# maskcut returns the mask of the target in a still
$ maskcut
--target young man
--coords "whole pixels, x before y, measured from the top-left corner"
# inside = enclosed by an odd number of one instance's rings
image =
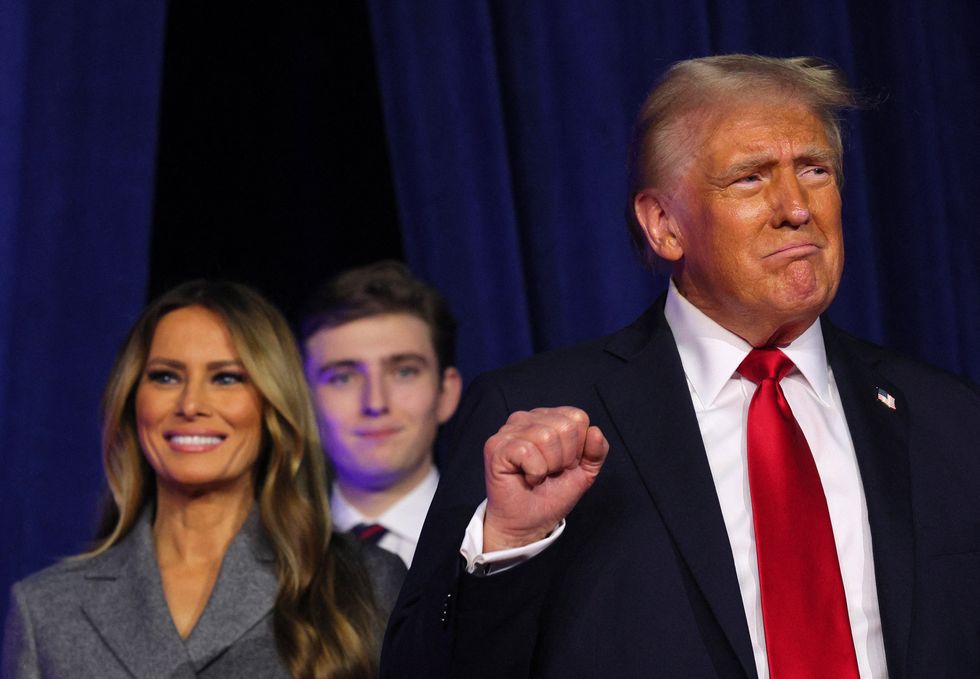
[[[331,510],[337,530],[348,530],[395,553],[410,566],[422,525],[438,483],[433,448],[439,426],[448,420],[456,410],[461,392],[461,376],[454,366],[455,322],[441,294],[417,279],[400,262],[386,261],[346,271],[327,282],[312,299],[300,328],[306,375],[314,398],[323,445],[335,471]]]

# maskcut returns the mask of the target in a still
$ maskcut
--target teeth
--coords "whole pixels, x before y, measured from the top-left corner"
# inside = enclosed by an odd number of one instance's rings
[[[188,445],[192,446],[201,445],[216,445],[222,442],[221,437],[215,436],[185,435],[178,435],[170,437],[170,441],[179,445]]]

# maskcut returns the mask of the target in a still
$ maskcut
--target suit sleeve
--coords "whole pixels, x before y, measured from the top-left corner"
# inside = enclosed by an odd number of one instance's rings
[[[2,670],[0,676],[4,679],[39,679],[40,675],[33,629],[30,618],[30,613],[19,584],[15,584],[11,591],[11,600],[3,638]]]
[[[459,551],[466,526],[479,503],[486,497],[483,470],[483,448],[485,441],[503,425],[512,409],[500,389],[489,378],[481,377],[467,390],[451,440],[450,465],[442,479],[424,525],[416,554],[387,629],[381,664],[382,677],[422,676],[435,678],[458,677],[529,677],[541,608],[547,585],[549,565],[556,557],[553,549],[511,570],[487,578],[466,574]]]

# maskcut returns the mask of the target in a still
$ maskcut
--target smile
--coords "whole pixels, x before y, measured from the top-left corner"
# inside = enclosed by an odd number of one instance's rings
[[[197,446],[214,445],[220,444],[224,438],[217,436],[183,435],[174,435],[166,438],[172,443],[179,445]]]
[[[355,431],[356,435],[362,438],[373,439],[383,439],[396,434],[399,430],[395,428],[389,428],[391,429],[368,430]]]
[[[207,452],[219,446],[225,440],[226,436],[219,434],[188,434],[166,433],[163,438],[168,442],[170,449],[178,452],[191,453]]]

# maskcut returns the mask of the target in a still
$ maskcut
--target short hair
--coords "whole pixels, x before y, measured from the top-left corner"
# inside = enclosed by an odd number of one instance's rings
[[[636,195],[646,188],[663,187],[675,178],[670,174],[670,167],[679,165],[686,151],[680,137],[685,119],[692,113],[723,107],[725,101],[765,94],[797,99],[823,122],[827,139],[835,153],[834,168],[838,181],[842,179],[843,144],[840,126],[840,112],[857,106],[856,96],[839,69],[815,57],[778,58],[743,54],[728,54],[680,61],[671,66],[645,100],[636,119],[628,155],[628,195],[626,218],[634,249],[648,265],[657,264],[657,258],[647,244],[644,233],[636,218],[633,206]]]
[[[299,339],[304,348],[308,339],[321,329],[337,327],[356,320],[391,313],[403,313],[415,315],[429,326],[440,373],[448,367],[455,365],[456,322],[445,299],[437,290],[415,277],[404,263],[393,260],[385,260],[364,266],[347,270],[326,281],[308,301],[298,329]]]
[[[287,322],[276,308],[250,287],[233,283],[199,280],[184,283],[163,294],[144,309],[117,355],[102,398],[103,462],[111,496],[96,545],[86,556],[98,555],[120,541],[134,526],[144,508],[155,500],[155,473],[146,460],[139,441],[136,414],[136,394],[158,324],[169,312],[188,307],[203,307],[221,319],[249,377],[262,397],[262,448],[255,464],[255,488],[260,520],[276,556],[279,587],[273,621],[279,653],[293,676],[319,676],[334,668],[363,668],[363,676],[373,675],[377,650],[373,640],[383,627],[368,581],[348,554],[343,542],[330,538],[332,529],[323,458],[313,408],[302,369],[301,359]]]

